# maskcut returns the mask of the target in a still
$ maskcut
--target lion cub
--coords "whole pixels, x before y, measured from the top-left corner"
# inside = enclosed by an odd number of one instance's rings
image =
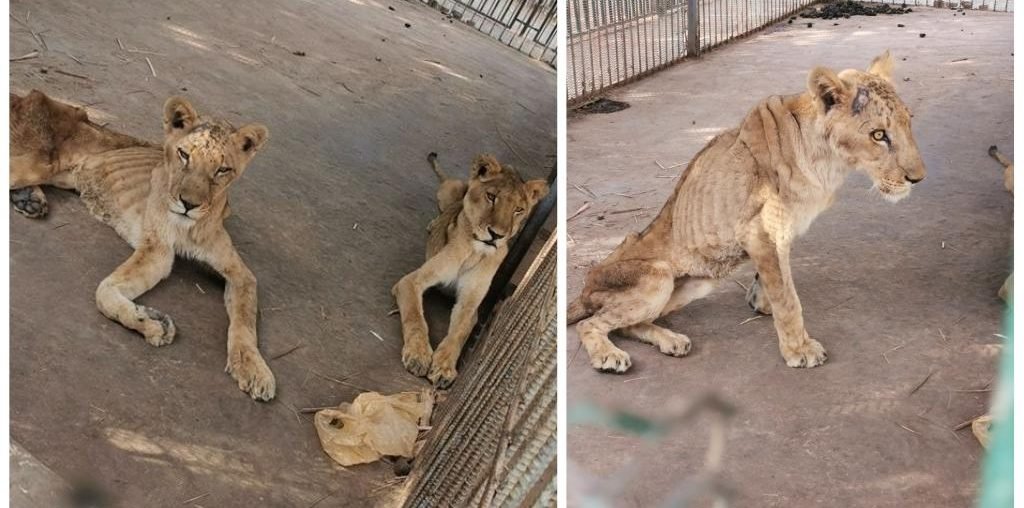
[[[449,386],[457,376],[456,365],[463,346],[477,320],[477,308],[487,293],[493,277],[508,251],[508,243],[516,234],[536,203],[548,193],[548,184],[543,180],[524,181],[512,167],[502,165],[491,155],[479,155],[471,168],[468,182],[447,177],[437,162],[435,153],[430,153],[427,158],[441,182],[437,194],[439,216],[428,225],[427,260],[421,267],[401,279],[392,289],[400,311],[404,342],[402,360],[407,370],[418,376],[426,376],[440,389]],[[422,301],[423,292],[439,284],[454,290],[456,298],[447,334],[435,352],[431,350]]]
[[[257,400],[271,400],[275,394],[275,378],[257,349],[256,321],[257,317],[256,280],[235,249],[222,221],[228,216],[227,188],[238,179],[269,137],[265,126],[254,123],[237,128],[224,121],[201,118],[188,100],[173,96],[164,103],[164,143],[161,147],[108,131],[90,122],[83,111],[53,101],[36,91],[12,106],[11,195],[16,209],[29,216],[42,216],[47,209],[40,185],[53,185],[78,191],[90,212],[113,229],[135,249],[134,253],[99,285],[95,295],[98,308],[105,316],[139,333],[154,347],[172,343],[177,329],[168,315],[133,301],[170,274],[176,254],[206,263],[226,279],[225,302],[229,316],[226,371],[234,377],[241,389]]]
[[[665,354],[682,357],[690,352],[691,342],[687,336],[654,324],[655,320],[707,295],[718,281],[750,259],[758,271],[747,300],[755,310],[772,314],[783,358],[790,367],[814,367],[827,361],[826,350],[805,329],[801,305],[793,280],[789,256],[795,239],[806,231],[815,217],[830,205],[848,173],[857,170],[867,173],[881,197],[893,202],[908,196],[913,185],[925,178],[926,170],[912,133],[910,112],[895,92],[891,77],[893,59],[888,52],[873,61],[866,72],[850,69],[837,73],[821,66],[810,71],[804,93],[761,100],[737,127],[715,137],[694,157],[659,214],[642,232],[631,234],[604,260],[589,270],[581,296],[568,307],[568,323],[578,322],[577,331],[595,369],[624,372],[632,365],[628,354],[612,344],[607,334],[614,331],[657,346]]]

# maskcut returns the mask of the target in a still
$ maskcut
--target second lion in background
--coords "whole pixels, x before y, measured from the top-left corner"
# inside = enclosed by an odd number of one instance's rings
[[[508,252],[510,240],[517,234],[533,208],[548,192],[548,184],[543,180],[524,181],[511,166],[501,164],[492,155],[479,155],[474,162],[467,182],[447,176],[438,164],[436,153],[430,153],[427,158],[441,182],[436,195],[439,214],[428,226],[426,263],[403,278],[391,288],[401,315],[403,340],[402,362],[408,371],[418,376],[425,376],[439,388],[447,388],[457,376],[456,365],[464,345],[477,321],[477,310],[486,295],[495,274]],[[423,307],[423,292],[436,285],[453,291],[456,299],[446,336],[434,351],[431,347]]]

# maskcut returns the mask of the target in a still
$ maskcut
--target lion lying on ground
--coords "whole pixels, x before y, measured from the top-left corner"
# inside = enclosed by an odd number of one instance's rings
[[[896,94],[891,79],[893,60],[888,52],[874,60],[867,71],[847,70],[837,73],[822,67],[811,70],[805,94],[771,97],[757,105],[746,117],[740,127],[722,133],[707,144],[692,160],[661,212],[642,233],[629,235],[608,257],[588,272],[581,296],[568,307],[568,323],[578,322],[577,331],[595,369],[624,372],[631,366],[629,355],[612,344],[607,335],[614,330],[657,346],[665,354],[682,357],[690,352],[691,342],[687,336],[653,324],[654,320],[709,294],[716,283],[747,260],[752,260],[757,271],[747,301],[757,311],[773,315],[782,356],[790,367],[814,367],[827,361],[826,349],[807,334],[790,267],[790,249],[795,238],[805,232],[815,217],[829,206],[848,173],[858,168],[869,175],[880,195],[893,203],[909,195],[912,185],[924,179],[926,171],[913,136],[909,111]]]
[[[17,211],[33,218],[45,215],[48,209],[40,185],[50,185],[78,191],[90,212],[113,229],[136,250],[132,256],[101,282],[96,292],[97,306],[104,315],[141,334],[153,347],[172,343],[176,330],[171,318],[161,311],[132,302],[169,275],[176,255],[195,259],[211,266],[226,279],[225,302],[230,317],[226,371],[236,379],[240,388],[258,400],[269,400],[275,396],[275,378],[257,349],[257,327],[256,278],[242,261],[222,223],[228,214],[227,191],[269,137],[266,127],[253,123],[237,129],[224,121],[201,118],[189,102],[179,97],[170,97],[164,107],[165,142],[162,147],[108,130],[89,121],[84,111],[52,100],[36,90],[23,98],[11,95],[11,198]]]
[[[402,360],[407,370],[418,376],[425,376],[441,389],[449,386],[457,376],[456,365],[463,346],[477,321],[477,309],[489,289],[493,276],[508,252],[508,243],[516,234],[536,203],[548,193],[548,184],[543,180],[524,181],[513,168],[501,165],[493,156],[479,155],[473,165],[468,182],[447,177],[437,163],[435,152],[427,157],[440,181],[437,198],[440,215],[428,225],[427,260],[421,267],[405,276],[391,288],[401,315],[404,342]],[[453,289],[456,299],[447,334],[436,350],[431,350],[421,296],[427,289],[440,285]]]

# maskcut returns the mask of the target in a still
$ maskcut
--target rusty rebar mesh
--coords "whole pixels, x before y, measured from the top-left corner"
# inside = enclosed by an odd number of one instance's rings
[[[557,25],[557,0],[421,0],[452,18],[467,24],[511,47],[529,56],[555,66],[558,46]]]
[[[469,360],[445,403],[437,411],[427,444],[417,459],[408,483],[408,495],[403,506],[419,508],[450,506],[555,506],[556,433],[556,357],[557,339],[556,255],[553,236],[541,251],[517,292],[501,305],[484,335],[476,353]]]

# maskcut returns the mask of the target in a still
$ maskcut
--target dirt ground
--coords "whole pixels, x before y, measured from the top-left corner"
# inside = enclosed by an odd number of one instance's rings
[[[633,106],[615,114],[578,116],[568,123],[569,215],[590,201],[593,205],[569,223],[568,296],[578,295],[586,268],[606,255],[627,232],[639,230],[653,217],[671,191],[682,168],[664,169],[687,162],[716,133],[736,125],[757,100],[773,94],[801,92],[812,65],[866,68],[871,58],[890,47],[895,52],[897,89],[914,114],[914,131],[930,174],[908,199],[894,206],[875,196],[865,175],[851,176],[833,208],[823,214],[794,248],[793,269],[809,332],[829,349],[830,363],[808,371],[785,367],[770,317],[753,320],[740,285],[725,279],[713,294],[662,321],[695,341],[687,358],[671,358],[638,341],[612,338],[632,356],[633,368],[622,376],[594,372],[573,328],[569,332],[568,403],[596,400],[654,415],[672,400],[713,391],[739,408],[729,427],[724,466],[727,480],[739,492],[736,506],[961,507],[973,504],[983,451],[968,430],[952,431],[958,424],[985,412],[996,363],[1003,306],[996,293],[1010,269],[1012,199],[1002,186],[1001,167],[985,153],[990,144],[1012,152],[1012,14],[976,12],[954,17],[949,11],[921,8],[910,14],[782,26],[683,63],[610,94]],[[681,481],[701,470],[708,439],[706,421],[681,431],[642,458],[645,471],[619,501],[624,506],[652,506]],[[615,474],[642,445],[638,439],[603,428],[577,425],[569,428],[569,459],[597,477]],[[748,265],[732,277],[747,285],[754,272]]]
[[[22,2],[11,2],[11,57],[41,51],[39,57],[11,63],[11,90],[22,94],[35,87],[63,100],[88,105],[94,120],[149,139],[160,140],[162,103],[170,94],[184,94],[203,112],[224,116],[236,124],[257,120],[269,126],[271,141],[232,190],[232,217],[226,226],[260,283],[260,347],[277,377],[278,397],[268,404],[255,403],[224,372],[227,322],[220,279],[191,263],[179,261],[171,277],[140,300],[171,315],[179,328],[175,344],[158,350],[104,317],[94,308],[94,289],[131,251],[112,231],[89,216],[73,193],[50,191],[51,215],[42,222],[11,214],[11,434],[20,451],[18,461],[47,472],[43,489],[88,477],[115,495],[122,506],[217,506],[331,507],[367,505],[380,485],[394,477],[384,463],[341,469],[322,452],[309,415],[297,413],[300,408],[328,406],[353,399],[362,389],[391,392],[427,387],[427,382],[407,374],[400,363],[401,336],[389,287],[423,261],[426,223],[433,217],[435,180],[424,155],[435,150],[451,174],[464,174],[476,152],[488,151],[517,166],[527,177],[545,177],[555,152],[555,71],[415,1],[356,0],[322,3],[288,0],[281,2]],[[434,340],[443,335],[447,309],[437,300],[431,310]]]

